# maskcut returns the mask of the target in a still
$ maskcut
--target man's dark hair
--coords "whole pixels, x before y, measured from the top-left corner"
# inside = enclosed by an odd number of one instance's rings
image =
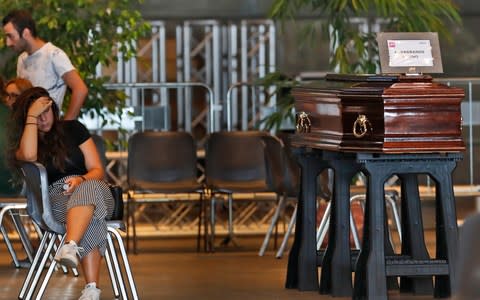
[[[29,29],[33,37],[37,37],[36,29],[36,25],[30,13],[26,10],[13,10],[4,17],[2,21],[3,26],[10,22],[11,22],[21,37],[22,37],[24,29]]]

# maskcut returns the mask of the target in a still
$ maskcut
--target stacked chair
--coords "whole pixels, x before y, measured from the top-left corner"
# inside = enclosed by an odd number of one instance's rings
[[[43,272],[47,265],[47,261],[51,261],[37,294],[36,299],[41,299],[50,278],[57,264],[51,257],[53,258],[55,249],[59,249],[64,243],[65,230],[65,226],[59,223],[54,219],[49,200],[48,193],[48,183],[46,171],[42,164],[31,162],[23,162],[20,167],[26,184],[27,210],[34,223],[44,232],[36,254],[20,291],[18,299],[31,299],[34,295]],[[123,212],[123,207],[115,206],[114,215],[111,220],[107,222],[107,227],[109,234],[107,238],[107,249],[105,257],[110,277],[115,298],[118,299],[138,299],[136,287],[124,246],[119,230],[125,231],[125,227],[124,223],[121,219]],[[118,259],[117,252],[120,252],[121,260]],[[129,293],[126,291],[129,286]],[[79,274],[74,271],[74,275]]]

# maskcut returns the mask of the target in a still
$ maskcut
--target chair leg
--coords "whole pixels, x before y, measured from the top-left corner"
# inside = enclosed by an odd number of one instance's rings
[[[35,255],[31,265],[25,278],[22,286],[19,293],[18,299],[25,299],[25,295],[27,291],[27,290],[30,286],[30,282],[38,266],[38,265],[42,259],[43,255],[48,255],[43,253],[44,248],[45,249],[46,245],[50,243],[49,239],[50,235],[49,233],[45,233],[42,238],[40,242],[40,244],[36,254]]]
[[[109,228],[109,234],[107,237],[107,248],[108,246],[107,252],[109,255],[108,259],[112,264],[112,268],[114,272],[110,275],[111,279],[112,277],[117,279],[112,281],[112,285],[118,285],[120,289],[120,293],[122,297],[122,299],[128,299],[127,292],[126,293],[125,282],[124,284],[122,273],[120,269],[120,265],[112,239],[111,234],[112,231]]]
[[[394,219],[395,224],[399,237],[400,243],[402,240],[402,229],[401,225],[400,216],[397,205],[397,202],[398,196],[395,192],[395,194],[386,194],[385,197],[390,208]]]
[[[402,231],[401,226],[400,215],[397,206],[397,193],[387,192],[384,197],[387,205],[390,209],[394,220],[395,226],[398,232],[400,243],[402,240]],[[356,226],[351,217],[351,221],[350,223],[353,236],[356,248],[360,250],[361,244],[359,240],[358,233]],[[365,210],[365,195],[356,195],[351,197],[350,203],[357,202],[359,203],[363,211]],[[391,232],[389,229],[388,234],[390,239],[390,243],[393,247],[394,244],[392,238]],[[352,224],[354,224],[354,227],[352,227]]]
[[[21,210],[16,209],[16,213],[12,213],[10,210],[10,214],[14,225],[17,232],[18,232],[20,240],[30,263],[33,261],[34,251],[33,247],[31,243],[30,238],[27,232],[26,231],[25,226],[21,219],[20,212]]]
[[[44,245],[38,249],[37,253],[38,257],[37,263],[40,259],[40,264],[36,264],[34,258],[34,262],[31,267],[32,272],[29,272],[20,293],[19,299],[23,299],[28,300],[32,298],[43,270],[50,255],[52,253],[53,247],[56,241],[56,234],[52,233],[45,233],[46,240],[48,240],[48,244],[45,249]],[[38,294],[36,299],[40,299],[47,284],[49,278],[46,277]],[[55,265],[54,261],[51,262],[51,267]],[[33,276],[33,279],[30,277]]]
[[[263,242],[261,246],[258,254],[259,256],[263,256],[265,252],[269,242],[271,235],[273,232],[274,228],[278,222],[279,217],[281,212],[284,208],[286,197],[287,196],[283,195],[279,197],[279,198],[276,209],[273,216],[272,217],[271,222],[268,229]]]
[[[330,201],[327,205],[327,206],[317,231],[317,250],[320,250],[322,244],[325,238],[325,236],[328,230],[331,210],[331,203]],[[359,240],[358,230],[353,217],[352,213],[350,211],[350,229],[352,233],[353,238],[356,249],[360,249],[361,247],[360,238]],[[351,198],[351,202],[356,200],[355,196]]]
[[[352,235],[355,247],[355,249],[360,250],[361,248],[361,242],[359,236],[357,225],[354,218],[353,217],[352,210],[350,209],[350,228]],[[362,210],[362,212],[364,212],[365,200],[365,195],[355,195],[350,198],[350,207],[351,209],[353,201],[354,202],[358,202]]]
[[[107,265],[107,268],[108,272],[111,282],[112,288],[114,295],[115,299],[119,299],[120,297],[120,293],[118,289],[118,285],[120,285],[116,282],[120,280],[114,270],[112,264],[112,259],[110,256],[108,247],[107,245],[107,250],[105,253],[105,261]]]
[[[233,221],[234,223],[233,216],[233,196],[232,194],[228,194],[228,236],[222,241],[222,245],[227,245],[231,243],[235,246],[237,246],[234,238],[234,226]]]
[[[325,238],[326,233],[328,232],[330,216],[331,206],[331,201],[329,201],[326,207],[325,211],[318,228],[317,231],[317,250],[320,250],[322,244]]]
[[[107,227],[108,230],[115,239],[117,242],[118,248],[120,252],[124,267],[125,272],[127,276],[128,281],[133,300],[138,300],[138,295],[135,282],[133,276],[130,266],[127,254],[124,246],[123,241],[119,233],[116,229],[111,227]],[[113,240],[112,242],[112,248],[113,246]]]
[[[361,248],[361,243],[359,238],[358,229],[354,219],[351,210],[350,213],[350,229],[352,233],[353,241],[354,241],[355,249],[360,250]]]
[[[53,249],[53,247],[55,243],[55,234],[53,234],[49,233],[48,242],[47,246],[41,250],[42,253],[40,254],[41,260],[40,260],[38,265],[36,265],[36,269],[33,274],[32,272],[33,277],[30,282],[24,299],[28,300],[32,299],[34,293],[36,289],[41,275],[46,265],[47,260],[49,257]],[[19,298],[20,300],[20,295]]]
[[[215,196],[212,196],[211,200],[210,213],[210,225],[211,231],[210,240],[209,245],[210,243],[210,248],[211,252],[214,252],[215,246],[214,244],[215,240],[215,226],[216,220],[215,216],[216,208],[216,200]]]
[[[289,223],[285,234],[281,244],[277,252],[275,257],[277,258],[281,258],[288,242],[288,240],[292,232],[295,225],[297,214],[297,206],[296,204]]]
[[[209,232],[209,226],[210,224],[207,212],[207,207],[208,203],[207,202],[211,199],[207,199],[203,198],[204,203],[203,208],[203,214],[204,238],[203,236],[204,242],[204,251],[207,252],[213,252],[213,247],[210,243]]]
[[[16,252],[9,238],[8,234],[3,225],[3,222],[5,214],[9,213],[16,228],[20,235],[20,232],[14,217],[12,214],[12,210],[16,210],[15,206],[10,205],[6,205],[1,209],[0,214],[0,231],[3,237],[6,246],[12,258],[14,265],[16,268],[20,268],[20,263],[16,254]],[[27,247],[24,251],[28,251]],[[21,235],[20,238],[22,238]]]
[[[15,251],[6,231],[3,225],[3,224],[0,223],[0,231],[3,237],[4,241],[9,253],[12,258],[14,265],[16,268],[20,268],[20,263],[18,259]]]
[[[234,235],[233,216],[233,196],[234,195],[230,194],[228,196],[228,236],[227,240],[224,241],[224,244],[228,244],[229,242],[233,242]]]
[[[130,231],[129,229],[131,224],[129,223],[131,222],[130,217],[130,204],[131,200],[130,193],[128,193],[126,205],[126,229],[127,227],[126,234],[126,248],[128,252],[130,249]]]
[[[133,232],[133,252],[134,254],[138,254],[137,243],[136,224],[135,215],[135,211],[136,205],[135,200],[132,196],[131,198],[129,193],[129,197],[127,203],[127,250],[129,250],[129,244],[130,236],[129,232],[130,232],[129,228],[131,227]]]
[[[200,243],[201,237],[201,229],[203,221],[204,209],[204,205],[205,205],[204,201],[203,196],[200,196],[199,210],[198,217],[198,223],[197,242],[197,252],[200,252],[201,242]]]
[[[46,289],[48,283],[52,275],[56,265],[57,265],[57,262],[56,261],[52,259],[50,262],[50,265],[44,278],[41,285],[36,298],[37,300],[41,300],[44,293]],[[62,246],[64,242],[64,238],[63,238],[58,249]]]
[[[132,218],[133,236],[133,252],[134,254],[138,254],[137,241],[136,223],[135,213],[135,209],[137,205],[133,205]]]

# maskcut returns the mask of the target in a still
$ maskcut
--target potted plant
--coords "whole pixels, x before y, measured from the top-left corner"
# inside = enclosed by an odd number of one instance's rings
[[[268,74],[264,77],[259,79],[255,82],[255,86],[263,86],[266,93],[266,103],[270,102],[274,96],[276,102],[275,109],[272,113],[260,120],[258,126],[267,130],[272,130],[275,132],[285,129],[285,124],[295,124],[294,107],[294,99],[291,93],[291,89],[299,84],[293,77],[281,72],[273,72]]]

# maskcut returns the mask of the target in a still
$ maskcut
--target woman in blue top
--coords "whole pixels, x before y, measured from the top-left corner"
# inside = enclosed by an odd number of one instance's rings
[[[101,259],[106,249],[107,232],[106,219],[111,218],[114,202],[108,186],[104,181],[104,170],[94,142],[85,126],[75,120],[66,121],[60,120],[58,108],[45,89],[38,87],[34,87],[21,94],[13,106],[9,131],[9,144],[8,153],[12,162],[17,160],[26,161],[36,161],[42,163],[46,168],[49,181],[49,195],[55,218],[66,225],[66,243],[57,253],[55,259],[60,263],[69,267],[76,267],[79,256],[87,285],[83,291],[80,299],[100,299],[100,290],[96,287],[99,281],[99,272]]]

